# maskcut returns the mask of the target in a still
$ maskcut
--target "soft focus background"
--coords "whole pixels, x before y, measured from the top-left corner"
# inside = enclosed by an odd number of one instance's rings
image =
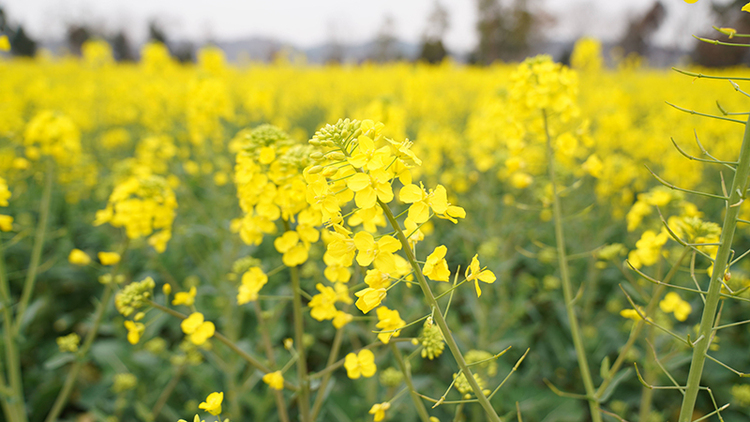
[[[35,47],[57,55],[80,54],[80,46],[87,38],[103,38],[114,44],[116,58],[124,60],[137,60],[141,44],[151,39],[168,42],[171,52],[184,61],[195,60],[195,49],[210,43],[222,47],[231,62],[250,60],[269,61],[282,50],[304,56],[309,63],[416,60],[420,57],[435,60],[445,53],[460,62],[487,64],[497,59],[518,60],[530,54],[547,53],[562,61],[569,55],[574,41],[583,36],[592,36],[604,42],[606,52],[619,45],[625,53],[636,52],[657,66],[671,65],[690,56],[695,61],[709,65],[715,62],[699,53],[695,42],[684,34],[703,34],[714,24],[742,29],[747,22],[730,13],[741,1],[703,1],[692,5],[676,0],[597,1],[589,0],[385,0],[376,2],[333,0],[311,2],[299,0],[241,2],[224,0],[208,3],[196,0],[134,1],[25,0],[2,2],[4,34],[19,36],[17,54],[33,54]]]

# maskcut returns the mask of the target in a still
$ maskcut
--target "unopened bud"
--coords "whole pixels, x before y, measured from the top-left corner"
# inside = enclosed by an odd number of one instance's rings
[[[346,158],[343,152],[339,151],[335,151],[328,154],[327,153],[327,158],[328,158],[335,161],[342,161]]]
[[[307,170],[308,175],[309,174],[315,174],[320,173],[323,169],[323,167],[318,165],[316,165],[311,167]]]

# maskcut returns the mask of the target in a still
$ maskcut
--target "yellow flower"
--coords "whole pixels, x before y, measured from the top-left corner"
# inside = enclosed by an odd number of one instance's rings
[[[68,261],[72,264],[80,266],[86,266],[91,262],[91,258],[87,254],[81,250],[77,249],[73,249],[69,254]]]
[[[393,199],[393,192],[391,184],[391,175],[381,169],[370,171],[370,174],[360,173],[359,172],[347,179],[347,187],[355,192],[355,203],[359,208],[368,209],[376,205],[378,199],[385,203],[390,203]]]
[[[631,319],[635,321],[637,321],[642,320],[642,319],[639,313],[634,309],[626,309],[621,311],[620,310],[620,315],[625,318]]]
[[[309,307],[312,308],[310,314],[313,318],[320,321],[333,319],[336,315],[336,311],[335,304],[338,298],[338,295],[332,287],[325,286],[317,282],[316,287],[320,293],[313,296],[309,303]]]
[[[744,5],[741,10],[746,12],[750,12],[750,3],[748,3]],[[696,1],[698,0],[694,0]]]
[[[447,192],[444,186],[439,185],[428,193],[425,190],[423,186],[418,186],[411,184],[403,187],[399,193],[399,198],[402,202],[412,204],[409,209],[408,214],[408,219],[418,224],[421,224],[429,219],[429,213],[430,209],[440,218],[448,219],[456,224],[456,218],[465,218],[466,213],[464,209],[460,207],[452,205],[447,201]]]
[[[127,319],[124,324],[126,329],[128,330],[127,339],[132,344],[137,344],[139,341],[145,329],[144,323],[134,322]]]
[[[223,399],[223,392],[214,392],[209,395],[204,402],[200,403],[198,407],[203,410],[207,411],[212,415],[219,415],[222,409],[221,406]]]
[[[172,302],[172,305],[180,305],[191,306],[194,304],[197,291],[196,287],[191,287],[188,292],[179,292],[175,294],[175,297]]]
[[[276,390],[282,390],[284,387],[284,379],[281,371],[277,371],[265,374],[261,379],[272,388]]]
[[[392,337],[397,337],[401,334],[398,329],[405,326],[405,321],[401,319],[398,310],[391,310],[384,306],[382,306],[377,309],[377,316],[379,321],[376,326],[378,328],[382,331],[392,331],[385,333],[378,333],[378,339],[387,345]]]
[[[358,354],[350,353],[346,355],[344,366],[347,371],[347,376],[352,379],[357,379],[361,376],[367,378],[371,377],[375,374],[377,369],[374,360],[374,356],[373,352],[367,349],[363,349]]]
[[[674,313],[675,318],[679,321],[685,321],[693,309],[690,304],[680,298],[679,294],[670,291],[659,304],[662,311],[666,313]]]
[[[184,333],[188,335],[191,342],[196,345],[202,345],[215,334],[215,325],[209,321],[204,321],[204,317],[202,313],[194,312],[189,317],[182,321],[181,326]]]
[[[242,275],[242,281],[237,298],[238,304],[244,304],[258,299],[258,294],[262,287],[267,283],[268,279],[267,275],[258,267],[252,267]]]
[[[358,299],[355,303],[356,307],[366,314],[379,305],[386,296],[387,292],[385,288],[374,289],[369,287],[355,293]]]
[[[333,326],[337,329],[341,328],[353,320],[353,316],[349,314],[342,311],[337,311],[334,317],[332,322]]]
[[[374,415],[374,422],[382,421],[385,417],[385,413],[390,407],[390,402],[383,402],[385,403],[376,404],[372,406],[368,413]]]
[[[384,262],[390,258],[384,255],[389,255],[401,249],[401,243],[393,237],[389,235],[382,236],[376,243],[372,234],[365,231],[357,233],[353,239],[356,247],[359,252],[356,259],[359,265],[367,267],[376,259],[376,265],[378,265],[377,261]]]
[[[383,168],[390,160],[390,147],[386,146],[376,149],[374,141],[368,135],[361,135],[358,139],[358,145],[356,150],[348,160],[349,164],[357,168],[364,168],[369,171],[371,171]]]
[[[0,51],[6,52],[10,50],[11,46],[7,35],[3,35],[1,36],[0,37]]]
[[[474,281],[477,294],[477,297],[480,297],[482,292],[479,285],[479,281],[482,281],[486,283],[492,283],[496,280],[496,276],[490,271],[486,269],[480,269],[480,265],[478,259],[478,254],[472,258],[471,263],[467,269],[465,274],[467,281]]]
[[[120,262],[121,257],[119,253],[113,252],[99,252],[98,257],[102,265],[114,265]]]
[[[8,232],[12,230],[12,224],[14,220],[12,216],[0,214],[0,231]]]
[[[444,258],[446,254],[447,250],[446,246],[442,245],[436,248],[427,258],[423,270],[423,274],[433,280],[438,281],[449,281],[450,273],[446,262]]]

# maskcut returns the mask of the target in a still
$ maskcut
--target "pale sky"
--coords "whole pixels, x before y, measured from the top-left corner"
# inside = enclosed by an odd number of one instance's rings
[[[147,21],[156,17],[164,26],[170,39],[189,39],[200,43],[208,39],[231,40],[256,36],[272,37],[304,48],[320,44],[335,37],[345,43],[363,42],[373,38],[383,23],[386,15],[394,17],[396,35],[405,41],[418,42],[424,30],[433,0],[130,0],[0,0],[12,22],[23,23],[28,32],[36,38],[49,39],[63,37],[66,22],[82,22],[111,31],[124,29],[136,43],[144,40]],[[617,39],[622,35],[628,17],[641,13],[653,4],[653,0],[531,0],[530,3],[543,10],[557,21],[547,35],[565,40],[583,35],[592,35],[605,40]],[[681,0],[661,0],[668,10],[668,18],[657,35],[657,42],[665,46],[691,42],[690,34],[709,29],[711,22],[706,21],[709,0],[690,5]],[[444,40],[450,50],[467,51],[474,47],[477,39],[475,27],[476,17],[475,0],[440,0],[449,11],[450,27]]]

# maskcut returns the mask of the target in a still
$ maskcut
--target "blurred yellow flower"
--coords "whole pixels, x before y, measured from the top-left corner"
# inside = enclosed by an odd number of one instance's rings
[[[91,263],[91,259],[86,253],[81,250],[77,249],[73,249],[70,253],[68,257],[68,261],[72,264],[80,266],[85,266]]]
[[[277,371],[265,374],[261,379],[272,388],[276,390],[282,390],[284,387],[284,379],[281,371]]]
[[[172,305],[180,305],[193,306],[197,292],[196,287],[191,287],[188,292],[179,292],[175,294],[175,297],[172,302]]]
[[[110,265],[114,265],[120,262],[121,257],[119,253],[113,252],[99,252],[98,257],[101,264],[106,266]]]

